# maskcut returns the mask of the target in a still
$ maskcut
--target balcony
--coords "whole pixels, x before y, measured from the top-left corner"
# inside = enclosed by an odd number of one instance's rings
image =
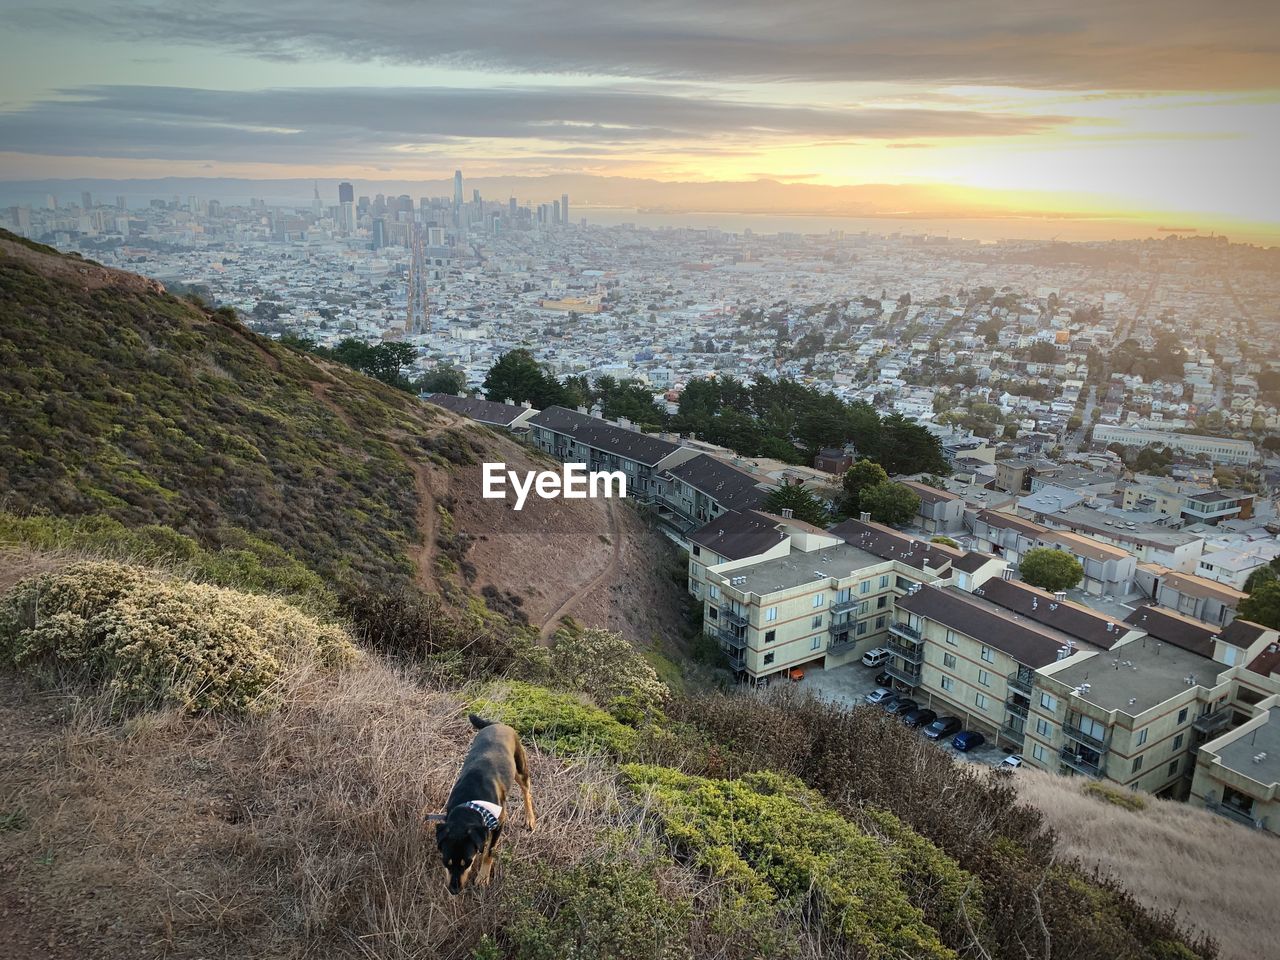
[[[910,647],[894,643],[888,643],[885,648],[889,650],[896,656],[911,664],[920,665],[923,660],[923,651],[921,647],[915,646]]]
[[[999,736],[1020,745],[1023,743],[1025,735],[1025,725],[1020,722],[1015,723],[1007,719],[1002,725],[999,732]]]
[[[832,640],[829,644],[826,652],[829,654],[842,654],[856,647],[858,641],[852,635],[846,634],[846,638],[842,640]]]
[[[1230,706],[1226,706],[1210,713],[1200,716],[1193,721],[1192,726],[1196,731],[1207,736],[1217,733],[1229,725],[1234,714],[1234,709]]]
[[[889,632],[914,643],[920,643],[923,639],[920,631],[910,626],[906,622],[891,621],[889,625]]]
[[[919,685],[921,681],[920,672],[918,668],[913,669],[900,667],[891,661],[884,666],[884,671],[894,678],[910,687],[914,687]]]
[[[1068,722],[1063,724],[1063,732],[1069,737],[1100,753],[1105,753],[1108,748],[1106,740],[1084,732],[1077,726]]]
[[[1205,808],[1219,815],[1253,829],[1264,829],[1266,820],[1258,820],[1254,819],[1251,812],[1243,810],[1236,806],[1206,799]]]
[[[745,627],[749,625],[749,620],[745,615],[734,612],[723,606],[720,610],[720,617],[726,623],[733,625]]]
[[[830,605],[830,613],[835,614],[857,608],[861,601],[853,598],[847,600],[836,602]]]
[[[1072,769],[1091,777],[1098,778],[1102,776],[1105,768],[1101,756],[1096,760],[1091,760],[1083,754],[1079,754],[1073,751],[1068,747],[1062,747],[1059,756],[1062,763]]]
[[[841,633],[853,633],[856,626],[856,620],[834,620],[827,625],[827,631],[834,636]]]
[[[736,671],[742,671],[746,669],[745,658],[734,654],[727,649],[723,649],[730,668]]]
[[[1029,697],[1033,691],[1035,674],[1034,671],[1023,670],[1019,670],[1007,675],[1007,684],[1012,689],[1020,691]]]
[[[746,637],[738,634],[729,628],[720,628],[717,633],[722,645],[733,649],[744,650],[747,645]]]
[[[1029,711],[1029,703],[1024,700],[1021,700],[1011,697],[1005,700],[1005,706],[1008,711],[1013,714],[1024,719],[1028,717]]]

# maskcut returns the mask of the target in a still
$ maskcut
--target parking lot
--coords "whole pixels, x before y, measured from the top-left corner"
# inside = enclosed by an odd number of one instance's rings
[[[878,687],[874,679],[879,670],[854,663],[826,670],[806,669],[804,679],[797,684],[803,689],[812,692],[822,699],[845,706],[865,706],[864,696]],[[994,738],[989,738],[986,743],[965,753],[956,750],[951,746],[949,737],[938,743],[939,747],[958,759],[980,764],[993,765],[1008,755],[1009,751],[995,745]],[[942,716],[951,715],[950,708],[940,703],[930,706]],[[916,697],[922,705],[929,706],[926,696]]]

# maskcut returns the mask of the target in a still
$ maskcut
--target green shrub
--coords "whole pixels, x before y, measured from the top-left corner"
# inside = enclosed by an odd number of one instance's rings
[[[489,685],[470,705],[473,711],[484,717],[509,724],[525,737],[543,747],[562,753],[593,752],[601,751],[617,756],[627,756],[636,738],[636,731],[575,694],[554,692],[545,688],[518,681],[501,681]]]
[[[331,667],[354,659],[356,650],[341,628],[314,619],[278,601],[204,584],[175,580],[145,568],[104,561],[74,563],[59,572],[21,581],[0,604],[0,659],[22,670],[68,673],[77,679],[105,686],[118,713],[171,704],[193,713],[214,710],[244,711],[268,708],[287,660],[301,656]]]
[[[903,886],[925,879],[957,907],[977,882],[924,840],[886,814],[868,815],[880,829],[873,837],[837,813],[816,793],[792,778],[767,771],[735,780],[714,780],[686,775],[664,767],[629,765],[622,770],[635,791],[649,802],[676,851],[736,889],[744,909],[758,911],[762,921],[780,908],[810,908],[827,929],[868,957],[956,958],[957,953],[945,944]],[[980,895],[973,897],[972,911],[979,913]]]
[[[1089,782],[1083,788],[1084,793],[1111,804],[1133,812],[1145,810],[1148,802],[1142,797],[1129,791],[1111,787],[1099,782]]]
[[[693,960],[688,934],[694,905],[686,898],[671,899],[660,891],[653,864],[643,865],[607,860],[558,870],[539,864],[523,867],[511,887],[514,892],[509,921],[501,932],[510,947],[509,957],[528,960]]]

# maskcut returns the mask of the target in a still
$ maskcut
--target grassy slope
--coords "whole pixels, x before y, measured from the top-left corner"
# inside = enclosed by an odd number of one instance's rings
[[[1248,960],[1257,957],[1260,943],[1280,943],[1280,916],[1276,911],[1276,879],[1280,874],[1280,840],[1269,834],[1255,832],[1187,804],[1116,789],[1116,794],[1145,804],[1145,809],[1131,810],[1085,791],[1091,782],[1082,778],[1063,778],[1024,768],[1016,778],[1022,798],[1037,807],[1058,835],[1062,852],[1117,878],[1144,904],[1163,910],[1175,909],[1188,925],[1211,933],[1219,941],[1224,960]]]

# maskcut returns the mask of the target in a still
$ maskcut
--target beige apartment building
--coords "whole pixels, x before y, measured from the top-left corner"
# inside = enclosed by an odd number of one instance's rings
[[[1274,695],[1261,704],[1257,714],[1241,726],[1203,745],[1198,752],[1191,791],[1190,802],[1250,827],[1280,834],[1280,698]]]

